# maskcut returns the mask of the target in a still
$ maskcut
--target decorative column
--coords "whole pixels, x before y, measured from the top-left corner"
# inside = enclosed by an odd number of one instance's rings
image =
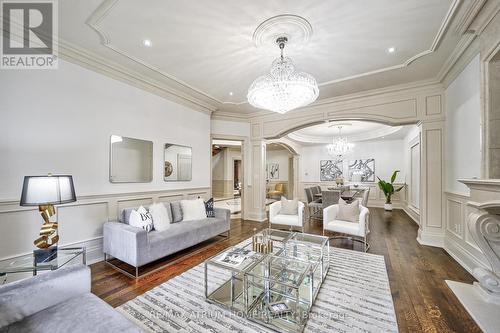
[[[444,236],[443,201],[443,178],[444,126],[444,121],[430,121],[419,123],[421,146],[420,197],[420,226],[418,232],[417,240],[420,244],[432,246],[443,247],[444,243]]]
[[[246,219],[263,222],[267,219],[265,206],[266,192],[266,177],[265,173],[266,167],[266,141],[258,139],[260,140],[253,140],[250,142],[251,154],[251,161],[252,165],[251,172],[252,182],[251,186],[250,197],[247,201],[249,205],[247,212]]]
[[[497,332],[500,327],[500,180],[483,180],[474,179],[470,180],[460,180],[471,189],[471,201],[467,203],[467,209],[470,213],[467,220],[468,232],[488,261],[490,267],[477,267],[473,269],[472,274],[478,281],[471,285],[452,281],[445,281],[483,331],[488,332]]]

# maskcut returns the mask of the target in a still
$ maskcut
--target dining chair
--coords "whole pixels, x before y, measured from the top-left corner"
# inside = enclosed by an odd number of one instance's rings
[[[310,218],[320,218],[320,214],[322,211],[322,206],[321,202],[316,199],[313,194],[312,188],[305,188],[306,197],[307,201],[308,213]]]
[[[369,198],[370,188],[368,188],[364,190],[362,198],[362,206],[367,207],[368,207],[368,202]]]
[[[326,191],[322,191],[322,205],[323,209],[335,204],[339,204],[340,195],[340,191],[338,190],[324,190]]]

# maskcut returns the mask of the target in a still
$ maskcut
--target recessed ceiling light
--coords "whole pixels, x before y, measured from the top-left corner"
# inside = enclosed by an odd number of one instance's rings
[[[388,53],[394,53],[396,49],[394,48],[396,47],[389,47],[387,50]]]
[[[151,47],[152,45],[152,41],[149,39],[144,39],[143,41],[143,45],[147,47]]]
[[[233,96],[233,92],[229,92],[229,95],[232,96]]]

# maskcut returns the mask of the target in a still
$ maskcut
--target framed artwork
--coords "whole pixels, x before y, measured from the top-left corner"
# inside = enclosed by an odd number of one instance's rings
[[[351,181],[371,182],[375,182],[375,161],[372,157],[371,159],[360,159],[354,160],[349,162],[349,177]]]
[[[320,163],[320,181],[334,181],[338,178],[342,177],[343,175],[343,160],[321,160]]]
[[[268,175],[268,179],[271,180],[275,180],[279,179],[279,163],[269,163],[267,166]]]

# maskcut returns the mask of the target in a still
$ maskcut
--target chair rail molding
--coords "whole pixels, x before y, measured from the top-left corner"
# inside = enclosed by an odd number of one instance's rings
[[[184,199],[193,199],[199,197],[206,199],[210,197],[210,187],[189,188],[106,194],[95,194],[79,196],[76,202],[61,205],[57,207],[61,241],[59,247],[72,246],[81,246],[86,247],[88,265],[103,260],[102,243],[102,227],[105,222],[118,220],[119,213],[125,208],[136,207],[143,205],[148,205],[154,202],[169,202]],[[2,246],[1,260],[8,260],[31,253],[33,249],[33,243],[28,239],[34,239],[38,233],[40,222],[38,207],[19,207],[19,200],[0,200],[0,224],[2,228],[0,235],[0,242]]]
[[[468,229],[474,241],[489,263],[489,267],[478,266],[472,269],[472,274],[478,281],[471,285],[452,281],[446,281],[454,293],[483,331],[492,332],[500,327],[500,292],[500,180],[490,179],[483,180],[479,179],[459,180],[470,188],[471,193],[470,200],[467,205],[470,210],[467,220]]]

